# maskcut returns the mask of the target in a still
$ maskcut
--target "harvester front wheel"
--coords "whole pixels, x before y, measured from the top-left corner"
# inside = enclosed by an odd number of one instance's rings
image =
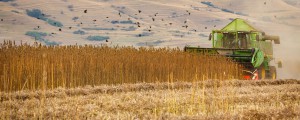
[[[266,71],[264,67],[262,67],[258,69],[258,79],[261,80],[265,79],[266,77]]]

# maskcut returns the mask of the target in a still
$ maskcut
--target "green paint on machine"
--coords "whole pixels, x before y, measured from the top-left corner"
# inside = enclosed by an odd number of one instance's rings
[[[274,60],[273,55],[273,47],[272,40],[276,44],[280,44],[280,40],[278,36],[267,35],[262,31],[252,26],[246,21],[242,19],[236,18],[226,26],[220,30],[212,30],[211,34],[210,34],[209,38],[212,42],[212,48],[206,48],[187,46],[184,49],[185,51],[190,52],[194,52],[205,53],[211,55],[222,55],[232,59],[236,62],[244,66],[244,71],[243,75],[248,77],[243,78],[260,79],[277,79],[271,76],[277,73],[271,73],[275,71],[270,69],[270,68],[274,69],[274,66],[269,66],[270,61]]]

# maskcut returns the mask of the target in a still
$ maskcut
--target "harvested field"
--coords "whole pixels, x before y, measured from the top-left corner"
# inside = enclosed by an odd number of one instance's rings
[[[242,81],[236,80],[230,81],[226,81],[208,80],[210,81],[190,82],[160,83],[143,83],[133,84],[111,85],[104,85],[92,87],[91,86],[79,87],[72,89],[57,88],[57,89],[45,91],[23,91],[6,93],[1,91],[0,98],[0,119],[293,119],[298,120],[300,117],[300,80],[279,80],[273,81],[269,80],[257,81]]]

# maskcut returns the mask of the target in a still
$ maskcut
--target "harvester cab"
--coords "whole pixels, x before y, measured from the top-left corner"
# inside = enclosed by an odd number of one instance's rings
[[[276,79],[277,74],[276,73],[276,66],[270,66],[270,62],[274,59],[273,56],[273,47],[272,40],[276,44],[280,44],[280,40],[278,36],[266,35],[264,32],[253,27],[247,22],[244,20],[237,18],[230,23],[221,30],[213,30],[209,36],[209,38],[212,42],[212,48],[206,48],[186,46],[183,50],[190,52],[200,52],[208,54],[216,54],[225,56],[231,58],[236,62],[242,65],[244,69],[243,72],[243,79]]]

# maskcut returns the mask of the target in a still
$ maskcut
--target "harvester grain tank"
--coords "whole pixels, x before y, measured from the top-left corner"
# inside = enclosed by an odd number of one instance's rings
[[[200,52],[212,55],[222,55],[231,58],[236,62],[242,65],[244,69],[243,72],[243,79],[276,79],[277,75],[275,66],[271,66],[270,63],[274,59],[273,54],[273,47],[272,40],[276,44],[280,44],[280,40],[278,36],[267,35],[262,31],[255,28],[249,24],[249,23],[242,19],[235,19],[221,30],[213,30],[209,36],[209,38],[212,42],[212,48],[206,48],[186,46],[183,50],[190,52]],[[281,61],[278,64],[279,68],[281,65]]]

